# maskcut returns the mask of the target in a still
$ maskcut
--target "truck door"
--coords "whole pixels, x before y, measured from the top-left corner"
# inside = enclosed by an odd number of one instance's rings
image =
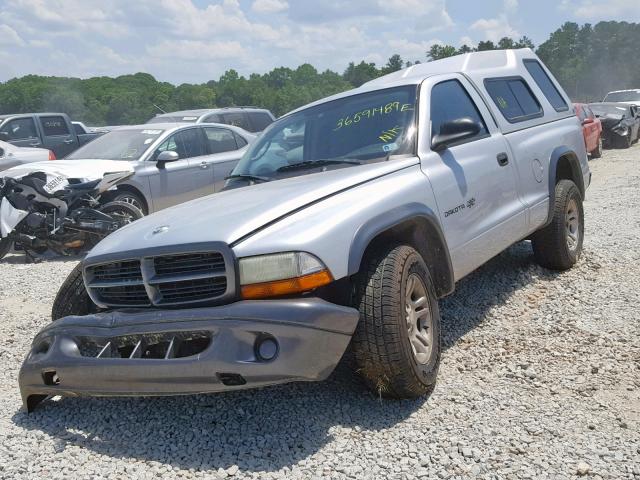
[[[0,132],[5,134],[6,141],[19,147],[43,147],[42,143],[39,137],[35,122],[32,117],[17,117],[9,120],[0,127]]]
[[[58,115],[52,115],[50,116],[39,116],[40,127],[41,125],[43,147],[53,151],[57,158],[62,158],[77,149],[78,145],[77,138],[74,131],[72,131],[65,117]]]
[[[518,195],[515,169],[509,148],[484,102],[466,78],[458,74],[425,80],[421,103],[426,122],[421,122],[421,165],[428,177],[435,194],[443,230],[451,253],[456,279],[460,278],[526,235],[526,209]],[[480,130],[475,136],[449,144],[443,150],[433,151],[430,147],[434,137],[442,131],[445,124],[463,118],[469,118],[478,124]]]

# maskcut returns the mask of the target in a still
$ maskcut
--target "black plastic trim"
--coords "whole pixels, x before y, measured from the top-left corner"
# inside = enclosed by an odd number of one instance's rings
[[[454,275],[448,247],[437,216],[431,209],[421,203],[409,203],[375,216],[359,227],[355,234],[350,247],[348,265],[348,274],[352,275],[358,272],[365,252],[373,239],[382,233],[409,220],[424,219],[436,237],[437,246],[430,245],[426,248],[435,248],[437,251],[433,258],[432,275],[436,284],[436,292],[439,298],[450,293],[455,289]],[[429,263],[429,259],[425,258],[425,262]]]

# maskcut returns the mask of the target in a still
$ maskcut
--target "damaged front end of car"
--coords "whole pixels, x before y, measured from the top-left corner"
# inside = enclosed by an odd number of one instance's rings
[[[257,268],[257,273],[265,273],[265,263],[251,260],[248,265],[235,257],[231,249],[221,241],[192,244],[171,245],[90,257],[83,262],[83,277],[88,296],[103,311],[89,315],[64,317],[51,323],[36,335],[19,375],[19,384],[25,408],[30,412],[47,396],[148,396],[205,393],[258,387],[294,381],[315,381],[325,379],[339,362],[350,341],[359,317],[357,309],[335,304],[309,294],[256,300],[254,288],[248,290],[241,280]],[[317,267],[306,255],[279,255],[289,264]]]
[[[19,373],[19,384],[24,406],[30,413],[42,401],[51,396],[155,396],[206,393],[266,386],[294,381],[316,381],[325,379],[337,365],[348,345],[358,320],[358,313],[355,309],[339,306],[317,298],[261,301],[242,301],[222,306],[175,310],[119,310],[78,317],[67,317],[53,322],[37,335]]]

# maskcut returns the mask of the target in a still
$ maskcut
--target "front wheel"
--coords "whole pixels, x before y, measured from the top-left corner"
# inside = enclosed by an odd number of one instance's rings
[[[82,265],[80,262],[71,272],[60,288],[54,300],[52,308],[52,321],[68,316],[82,316],[97,312],[97,308],[90,298],[86,290],[83,278],[83,272]]]
[[[363,268],[358,279],[354,303],[360,312],[360,320],[353,337],[351,346],[357,371],[371,390],[381,396],[400,399],[413,398],[429,393],[434,387],[439,366],[441,349],[440,338],[440,318],[437,299],[429,271],[421,255],[413,247],[401,245],[382,250],[368,257],[363,263]]]
[[[12,241],[8,238],[0,238],[0,259],[4,258],[9,252],[11,249],[12,245]]]
[[[555,201],[551,223],[534,234],[532,238],[532,245],[536,262],[543,267],[555,270],[566,270],[572,267],[578,260],[582,251],[584,232],[584,214],[581,194],[576,185],[571,180],[560,180],[555,187]]]

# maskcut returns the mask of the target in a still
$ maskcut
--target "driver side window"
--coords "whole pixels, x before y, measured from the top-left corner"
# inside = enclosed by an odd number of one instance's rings
[[[8,134],[9,140],[20,140],[32,138],[36,138],[37,136],[35,124],[32,118],[20,118],[12,120],[2,127],[1,131]]]
[[[463,118],[470,118],[475,122],[482,126],[480,132],[474,137],[466,141],[471,141],[488,136],[488,130],[484,121],[481,115],[473,101],[461,83],[457,80],[447,80],[436,85],[432,88],[431,95],[431,107],[430,111],[431,119],[431,140],[440,133],[443,125],[449,122]]]

